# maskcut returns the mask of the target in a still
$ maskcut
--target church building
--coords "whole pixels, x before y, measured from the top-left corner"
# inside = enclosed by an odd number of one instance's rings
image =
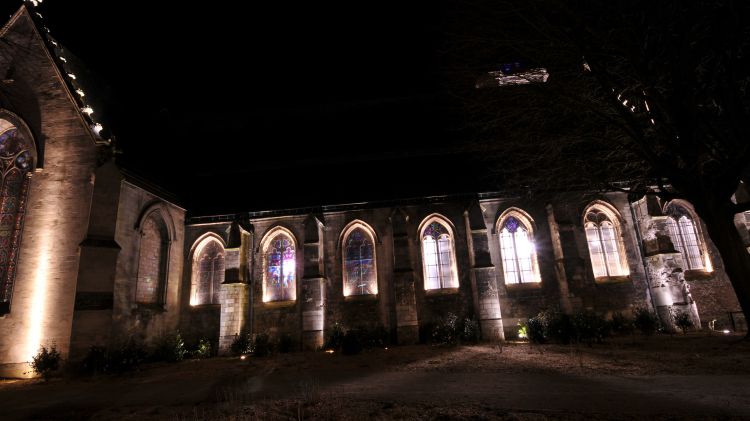
[[[518,323],[546,308],[567,312],[592,311],[609,318],[618,312],[629,316],[637,308],[651,309],[670,330],[675,312],[686,312],[699,329],[746,330],[742,313],[720,257],[692,205],[682,200],[664,201],[653,195],[634,200],[625,193],[568,192],[553,203],[530,203],[521,198],[492,192],[377,202],[185,217],[188,211],[168,193],[122,168],[113,159],[111,143],[104,139],[61,49],[24,5],[0,29],[0,335],[0,376],[21,376],[29,371],[28,362],[41,346],[55,345],[65,358],[81,358],[90,347],[133,338],[147,342],[163,333],[178,330],[187,338],[208,338],[224,353],[238,334],[267,333],[274,339],[286,334],[298,349],[319,349],[331,325],[384,327],[396,344],[412,344],[420,341],[420,329],[451,313],[478,321],[483,341],[497,341],[518,337]],[[739,214],[735,223],[750,246],[750,214]]]

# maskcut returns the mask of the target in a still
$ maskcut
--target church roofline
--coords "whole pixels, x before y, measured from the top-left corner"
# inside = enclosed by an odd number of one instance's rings
[[[63,63],[56,56],[53,46],[50,41],[51,36],[44,36],[40,29],[39,24],[32,14],[28,7],[24,2],[0,30],[0,37],[6,36],[13,26],[22,17],[27,18],[31,23],[33,29],[34,35],[44,48],[45,53],[52,64],[56,75],[61,83],[68,98],[76,109],[79,118],[83,126],[94,144],[109,143],[108,141],[101,138],[94,130],[96,123],[90,116],[84,113],[83,109],[86,105],[72,94],[76,89],[71,80],[63,75],[67,71],[62,67]],[[40,13],[34,12],[41,19]],[[43,27],[48,34],[49,30],[45,27]]]

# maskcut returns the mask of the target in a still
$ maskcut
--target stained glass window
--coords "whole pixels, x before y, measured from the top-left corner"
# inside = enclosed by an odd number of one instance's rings
[[[536,265],[533,241],[528,230],[526,225],[520,220],[514,216],[508,216],[503,222],[500,234],[500,242],[504,273],[506,283],[518,283],[539,282],[538,270]]]
[[[219,297],[220,287],[224,279],[225,262],[224,261],[224,248],[216,239],[210,238],[205,240],[197,247],[193,263],[193,279],[191,305],[214,304],[219,304]]]
[[[283,234],[279,234],[267,245],[266,254],[266,268],[264,290],[264,301],[281,301],[296,300],[296,291],[295,274],[296,270],[295,249],[292,240]]]
[[[586,214],[584,226],[592,264],[593,272],[595,277],[620,276],[627,275],[627,271],[623,267],[620,252],[620,246],[617,233],[614,224],[606,214],[597,209],[593,209]]]
[[[163,304],[163,294],[166,284],[167,272],[168,236],[163,221],[157,212],[153,212],[145,218],[142,227],[137,281],[136,286],[136,303],[152,305]]]
[[[33,167],[33,147],[30,141],[12,123],[0,117],[0,288],[0,315],[9,312],[16,271],[27,197],[29,174]]]
[[[358,227],[351,231],[345,240],[344,261],[344,296],[377,294],[378,290],[373,241],[364,229]]]
[[[436,221],[430,223],[424,228],[422,236],[423,266],[424,264],[424,285],[426,290],[445,288],[454,288],[458,287],[458,282],[455,263],[455,256],[452,237],[450,231],[442,224]]]
[[[675,249],[683,255],[683,259],[688,269],[703,269],[705,268],[699,239],[694,221],[692,217],[686,209],[678,205],[671,205],[667,212],[669,216],[667,220],[667,226]]]

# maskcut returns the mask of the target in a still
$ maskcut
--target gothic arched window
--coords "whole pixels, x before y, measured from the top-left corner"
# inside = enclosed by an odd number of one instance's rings
[[[423,257],[424,286],[425,290],[448,288],[455,288],[459,287],[456,266],[455,252],[453,236],[448,224],[442,218],[434,217],[428,220],[423,225],[421,232],[422,253]]]
[[[694,217],[685,207],[674,203],[667,206],[667,225],[672,242],[675,248],[682,254],[686,267],[685,269],[691,270],[698,269],[702,270],[706,268],[703,255],[703,246],[696,225]]]
[[[216,238],[208,237],[202,241],[195,249],[193,261],[193,278],[191,288],[192,291],[190,305],[219,304],[219,299],[220,287],[224,280],[225,261],[224,252],[224,247]]]
[[[344,238],[343,257],[344,266],[343,281],[344,282],[343,289],[344,296],[357,295],[373,295],[378,293],[375,252],[374,241],[371,232],[361,224],[355,224],[345,232]]]
[[[144,220],[141,227],[141,237],[135,299],[136,303],[148,305],[163,305],[166,288],[168,254],[169,256],[169,236],[163,219],[158,211],[149,213]]]
[[[26,204],[30,172],[34,167],[34,155],[35,149],[31,140],[15,125],[6,119],[0,118],[0,315],[9,312],[15,278]]]
[[[531,220],[519,211],[506,211],[499,224],[499,237],[505,284],[539,282],[540,278],[537,264]]]
[[[616,215],[610,210],[605,208],[601,205],[595,205],[588,208],[584,217],[584,226],[594,275],[596,278],[628,275],[627,265],[623,262],[624,253],[620,235],[619,222]]]
[[[263,249],[265,258],[264,259],[265,264],[263,290],[263,302],[278,301],[292,301],[296,300],[296,269],[295,244],[290,235],[285,230],[278,233],[269,233],[270,239],[266,241]]]

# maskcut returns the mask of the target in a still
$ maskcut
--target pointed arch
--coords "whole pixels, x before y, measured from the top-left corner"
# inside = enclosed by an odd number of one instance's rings
[[[275,226],[267,231],[261,242],[261,248],[263,259],[263,302],[280,301],[296,301],[296,280],[297,276],[296,259],[297,242],[293,233],[288,229],[282,226]]]
[[[14,114],[4,109],[0,109],[0,315],[10,312],[10,308],[25,218],[26,206],[30,178],[35,170],[37,162],[37,152],[35,143],[30,131],[24,122]]]
[[[455,288],[459,286],[456,261],[454,228],[448,219],[439,214],[432,214],[425,218],[419,226],[419,232],[422,256],[424,286],[425,290],[448,288]]]
[[[667,215],[667,226],[671,240],[676,250],[681,252],[685,266],[684,270],[695,270],[712,271],[712,265],[706,249],[706,243],[702,234],[699,218],[691,204],[686,201],[678,199],[675,199],[666,203],[664,207],[664,214]]]
[[[595,278],[599,279],[630,275],[622,235],[622,219],[618,211],[610,204],[600,200],[592,201],[583,211],[583,226],[586,235],[592,269]]]
[[[137,273],[135,289],[135,304],[163,306],[165,302],[168,274],[171,237],[167,220],[171,220],[168,216],[168,210],[165,220],[165,210],[161,203],[148,207],[139,222],[137,228],[140,235]]]
[[[192,264],[191,279],[190,302],[191,306],[211,304],[220,304],[219,297],[220,287],[224,280],[225,260],[225,251],[226,245],[221,237],[214,233],[210,232],[203,235],[196,240],[192,248],[191,258]]]
[[[360,220],[353,220],[342,231],[339,241],[341,245],[342,263],[343,292],[344,296],[357,295],[378,295],[377,272],[376,234],[370,225]]]
[[[518,208],[513,207],[504,211],[497,220],[496,229],[499,239],[504,278],[506,284],[536,283],[541,281],[537,259],[534,237],[535,226],[533,220],[528,213]]]

